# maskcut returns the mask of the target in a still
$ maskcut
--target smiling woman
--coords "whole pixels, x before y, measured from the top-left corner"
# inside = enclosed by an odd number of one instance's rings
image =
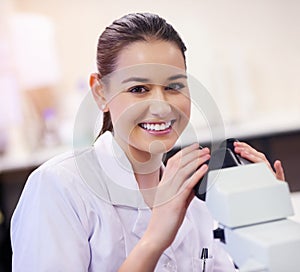
[[[198,142],[187,146],[170,158],[164,167],[162,163],[164,153],[171,149],[189,122],[191,102],[187,80],[185,58],[185,46],[175,29],[158,15],[143,13],[126,15],[112,23],[101,35],[98,42],[97,59],[98,72],[90,75],[90,85],[95,100],[100,110],[104,112],[104,123],[99,136],[94,145],[86,149],[58,156],[41,166],[30,176],[13,217],[12,226],[13,270],[18,271],[150,271],[203,271],[201,253],[205,249],[207,257],[205,264],[206,271],[225,272],[234,271],[234,266],[218,242],[213,239],[213,221],[206,207],[205,203],[194,197],[194,187],[207,171],[207,162],[210,158],[210,150],[206,148],[200,149]],[[236,148],[240,155],[254,161],[266,161],[265,156],[242,142]],[[276,163],[276,173],[282,170],[280,163]]]

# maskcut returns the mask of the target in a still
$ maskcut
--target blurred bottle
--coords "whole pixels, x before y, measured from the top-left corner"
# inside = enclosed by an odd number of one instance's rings
[[[57,115],[55,109],[51,108],[48,108],[43,111],[43,118],[44,124],[42,134],[42,146],[45,147],[49,147],[54,146],[60,144],[60,140],[58,128],[57,119]]]
[[[3,129],[3,131],[0,127],[0,156],[4,154],[7,148],[8,144],[8,136],[6,130]]]

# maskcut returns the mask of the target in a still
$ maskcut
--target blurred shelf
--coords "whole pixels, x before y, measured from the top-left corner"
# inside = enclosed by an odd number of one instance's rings
[[[279,114],[270,116],[251,118],[250,116],[249,120],[242,122],[229,122],[225,123],[219,122],[219,124],[214,126],[209,124],[204,124],[203,122],[195,123],[195,117],[192,125],[187,128],[186,130],[176,143],[176,147],[181,147],[197,141],[204,144],[211,143],[214,141],[222,141],[227,138],[247,139],[258,138],[262,138],[271,136],[295,133],[300,132],[300,113],[292,114]]]
[[[35,167],[38,166],[54,156],[70,150],[70,146],[59,145],[61,146],[55,146],[46,148],[38,149],[38,150],[26,153],[9,155],[3,155],[5,156],[0,157],[0,173],[8,171],[13,171],[18,170]]]

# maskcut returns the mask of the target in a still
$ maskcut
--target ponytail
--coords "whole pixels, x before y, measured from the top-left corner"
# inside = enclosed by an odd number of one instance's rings
[[[104,112],[103,118],[103,122],[101,130],[99,134],[96,139],[97,139],[103,134],[107,131],[109,131],[113,132],[113,127],[111,119],[110,112],[108,111],[109,112]]]

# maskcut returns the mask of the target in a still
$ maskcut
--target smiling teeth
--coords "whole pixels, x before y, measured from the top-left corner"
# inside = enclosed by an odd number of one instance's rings
[[[171,125],[171,121],[168,122],[159,124],[155,124],[143,123],[141,125],[142,128],[149,130],[158,131],[162,131],[168,129]]]

